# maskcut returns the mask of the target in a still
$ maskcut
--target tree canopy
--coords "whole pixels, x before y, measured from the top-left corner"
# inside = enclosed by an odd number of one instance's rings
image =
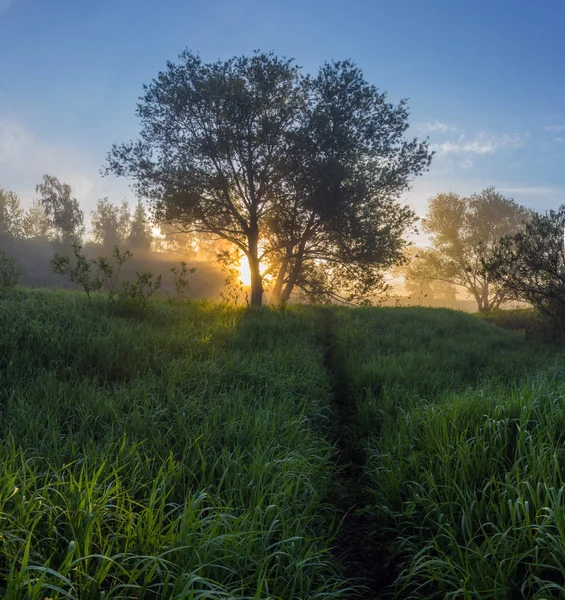
[[[563,338],[565,332],[565,204],[558,209],[542,215],[534,213],[524,229],[502,239],[485,265],[491,279],[515,297],[531,304],[554,322],[556,335]]]
[[[126,240],[129,234],[131,217],[128,204],[125,200],[119,206],[111,203],[108,198],[103,198],[98,200],[97,205],[95,210],[91,212],[92,234],[94,241],[107,247],[122,246]]]
[[[79,243],[84,233],[84,214],[79,205],[77,199],[72,196],[72,189],[70,185],[59,181],[56,177],[48,175],[43,175],[43,182],[36,186],[36,191],[39,195],[39,200],[43,206],[46,214],[49,219],[58,241],[64,244]]]
[[[422,222],[424,231],[431,236],[431,248],[419,253],[406,273],[408,283],[439,281],[464,288],[476,300],[479,311],[487,311],[498,307],[511,296],[509,290],[492,279],[484,265],[492,256],[501,238],[519,232],[530,215],[530,211],[491,188],[465,198],[455,193],[440,194],[430,199],[426,218]]]
[[[19,198],[17,194],[13,192],[0,189],[0,239],[3,237],[10,237],[17,238],[23,236],[23,226],[24,212],[21,207]]]
[[[156,220],[177,224],[185,231],[211,234],[230,242],[237,252],[248,259],[251,276],[251,303],[261,304],[266,280],[272,279],[272,298],[286,300],[297,286],[309,294],[353,301],[367,296],[382,283],[381,271],[401,256],[405,231],[414,223],[414,213],[399,203],[399,196],[408,189],[411,181],[429,167],[431,155],[426,142],[405,139],[408,112],[405,100],[395,105],[365,80],[361,71],[350,61],[325,63],[315,78],[304,74],[291,60],[262,52],[208,64],[187,50],[146,86],[137,108],[142,128],[139,140],[112,146],[104,172],[131,177],[139,195],[149,200]]]

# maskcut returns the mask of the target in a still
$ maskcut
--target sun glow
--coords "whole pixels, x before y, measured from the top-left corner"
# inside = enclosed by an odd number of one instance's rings
[[[251,287],[251,274],[247,257],[245,255],[241,257],[237,269],[237,271],[240,283],[243,287]],[[267,276],[268,270],[268,266],[264,262],[260,262],[260,272],[263,277]]]
[[[247,287],[251,285],[251,275],[248,261],[246,256],[243,256],[240,261],[238,269],[239,277],[242,285]]]

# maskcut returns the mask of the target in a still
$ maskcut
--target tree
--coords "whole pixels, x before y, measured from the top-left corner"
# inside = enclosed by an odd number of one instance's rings
[[[552,210],[543,215],[534,213],[524,229],[502,239],[485,265],[491,279],[501,286],[515,298],[530,303],[553,322],[556,337],[563,338],[565,330],[565,204],[556,211]]]
[[[424,298],[430,301],[437,301],[452,302],[456,300],[457,292],[455,285],[446,281],[434,279],[433,272],[428,271],[429,265],[425,260],[421,260],[421,255],[425,253],[425,249],[412,247],[407,253],[405,264],[398,269],[398,275],[404,275],[404,291],[413,299],[420,299],[422,302]]]
[[[13,192],[7,191],[0,189],[0,239],[4,237],[19,238],[23,236],[23,211],[20,205],[20,200],[17,194]]]
[[[116,206],[109,202],[108,198],[98,199],[96,210],[91,212],[92,234],[95,241],[107,247],[122,246],[128,237],[130,228],[130,215],[128,203],[124,200],[120,206]]]
[[[489,260],[502,237],[513,234],[520,230],[531,212],[491,188],[466,198],[454,193],[439,194],[429,200],[428,215],[423,221],[423,230],[431,236],[432,242],[431,248],[420,253],[408,275],[408,280],[431,281],[440,281],[464,288],[476,300],[479,311],[488,311],[499,306],[511,297],[508,290],[494,281],[483,265]]]
[[[72,197],[72,190],[70,185],[60,182],[55,176],[43,175],[43,183],[36,185],[36,192],[40,195],[39,200],[42,204],[55,232],[59,242],[66,244],[79,243],[84,233],[84,215],[76,199]]]
[[[324,65],[316,79],[303,75],[292,60],[261,53],[208,64],[186,50],[177,64],[170,63],[146,89],[136,111],[142,122],[140,141],[113,146],[104,172],[133,178],[138,193],[150,201],[157,220],[172,222],[187,231],[214,235],[231,243],[249,262],[252,304],[262,304],[266,274],[275,278],[273,294],[286,300],[296,285],[311,293],[331,292],[336,278],[343,284],[348,277],[364,292],[377,282],[379,269],[393,261],[403,246],[399,236],[413,220],[413,213],[397,204],[398,195],[407,189],[410,179],[428,167],[431,157],[426,143],[403,140],[408,115],[404,101],[393,107],[376,89],[365,82],[360,71],[349,61]]]
[[[22,227],[24,238],[48,240],[52,238],[53,232],[52,222],[46,213],[44,206],[39,200],[35,200],[24,214]]]
[[[287,301],[296,286],[310,298],[327,298],[348,302],[363,301],[380,290],[385,290],[384,271],[401,259],[405,243],[403,236],[416,219],[413,211],[398,202],[399,196],[409,188],[410,181],[429,167],[431,156],[426,143],[404,140],[408,114],[405,100],[395,106],[387,102],[386,96],[365,80],[361,71],[350,61],[326,63],[309,85],[309,103],[300,127],[294,137],[287,181],[287,198],[277,206],[277,219],[270,232],[273,243],[267,247],[270,262],[278,267],[272,295],[274,301]]]
[[[141,202],[138,202],[137,204],[130,223],[130,230],[128,238],[128,245],[134,248],[145,250],[150,250],[153,237],[151,227],[147,218],[147,215]]]
[[[199,249],[199,235],[194,233],[185,233],[181,228],[180,230],[171,223],[160,223],[159,226],[161,237],[156,238],[155,242],[160,251],[171,252],[183,255],[186,259],[192,259],[197,256]]]

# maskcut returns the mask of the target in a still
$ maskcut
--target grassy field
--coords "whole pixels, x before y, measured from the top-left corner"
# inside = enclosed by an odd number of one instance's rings
[[[422,308],[338,309],[307,307],[254,311],[202,302],[175,304],[155,300],[146,314],[120,315],[75,293],[19,290],[0,303],[0,595],[9,599],[118,598],[236,599],[426,598],[561,598],[565,592],[565,376],[560,352],[460,312]]]

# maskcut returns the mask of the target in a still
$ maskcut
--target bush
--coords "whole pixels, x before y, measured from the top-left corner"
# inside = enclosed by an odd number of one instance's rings
[[[54,273],[67,276],[71,282],[80,284],[90,301],[91,293],[102,290],[104,282],[98,272],[94,273],[92,268],[97,265],[94,260],[89,260],[82,254],[82,248],[79,244],[73,243],[72,246],[74,257],[74,262],[71,256],[67,256],[55,253],[51,262]]]
[[[4,294],[16,286],[21,275],[21,271],[15,259],[4,251],[0,251],[0,294]]]
[[[485,313],[477,313],[477,316],[481,319],[505,329],[523,333],[526,339],[533,339],[546,342],[552,341],[553,329],[551,321],[537,310],[532,307],[527,309],[496,310]]]
[[[160,288],[162,280],[161,274],[153,280],[153,274],[149,272],[145,272],[141,273],[137,272],[137,278],[134,282],[128,281],[124,282],[121,289],[118,294],[121,307],[130,308],[138,308],[145,310],[148,305],[148,299]]]
[[[192,274],[196,271],[195,267],[188,269],[185,261],[181,261],[180,265],[180,269],[175,266],[171,266],[169,270],[173,275],[173,280],[175,287],[177,298],[179,301],[187,294],[190,284],[187,275]]]

